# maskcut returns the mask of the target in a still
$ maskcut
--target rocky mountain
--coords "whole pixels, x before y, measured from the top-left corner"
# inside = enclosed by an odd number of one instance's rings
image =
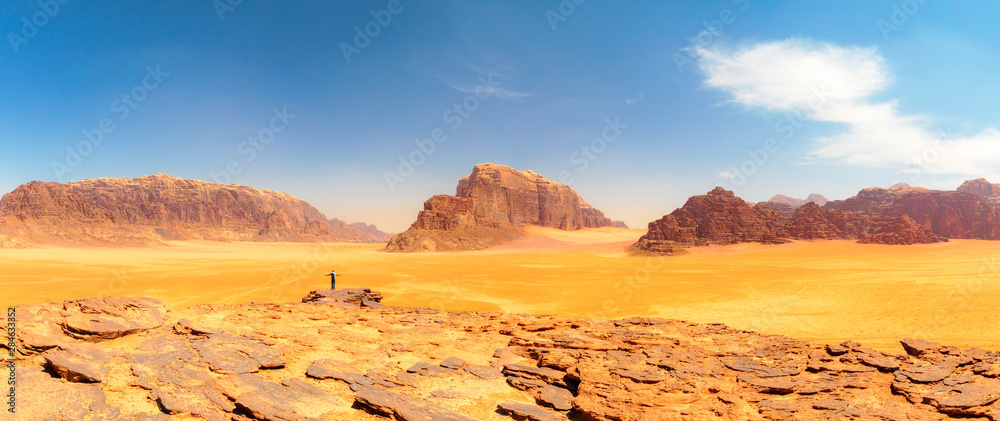
[[[348,232],[356,232],[357,238],[364,239],[367,241],[380,242],[387,242],[393,235],[380,230],[373,224],[369,224],[362,222],[347,223],[337,218],[334,218],[329,220],[332,227],[336,230],[342,230]]]
[[[227,185],[178,178],[163,174],[134,178],[104,178],[66,183],[34,182],[22,185],[0,198],[0,245],[7,241],[14,245],[155,245],[170,240],[254,241],[277,242],[378,241],[388,236],[367,225],[350,225],[336,220],[332,221],[306,202],[284,193],[233,184]]]
[[[829,200],[820,194],[812,193],[805,200],[794,198],[780,194],[777,194],[767,201],[769,203],[785,204],[790,206],[796,208],[810,202],[816,203],[820,206],[825,205]]]
[[[968,180],[958,187],[956,191],[973,194],[979,197],[992,206],[1000,206],[1000,184],[991,183],[982,177],[974,180]]]
[[[822,195],[816,193],[812,193],[808,195],[806,200],[809,202],[813,202],[820,206],[824,206],[829,200]]]
[[[433,251],[482,249],[507,242],[523,234],[523,225],[534,225],[569,230],[607,226],[626,227],[623,222],[613,221],[586,202],[571,187],[557,183],[531,171],[519,171],[505,166],[489,163],[476,165],[470,174],[459,181],[455,196],[437,195],[426,201],[416,220],[407,231],[394,236],[386,246],[386,251]]]
[[[862,235],[858,242],[865,244],[874,244],[905,245],[923,243],[930,243],[943,241],[947,241],[946,239],[930,232],[920,225],[907,215],[903,214],[894,218],[891,222],[879,225],[870,232]]]
[[[793,208],[798,207],[808,202],[807,200],[799,199],[783,195],[784,194],[777,194],[771,198],[766,202],[771,203],[784,204],[793,207]]]
[[[928,243],[947,241],[943,236],[935,235],[930,228],[913,219],[900,219],[901,215],[916,211],[905,206],[909,201],[902,201],[899,208],[889,206],[896,203],[891,200],[883,200],[884,195],[895,198],[893,194],[884,189],[867,189],[858,194],[872,200],[854,198],[835,204],[831,202],[822,208],[815,202],[810,201],[796,208],[787,203],[765,202],[752,206],[720,186],[704,195],[690,197],[684,205],[659,220],[651,222],[646,233],[629,250],[638,254],[681,254],[684,247],[718,244],[725,245],[743,242],[758,242],[766,244],[780,244],[789,240],[844,239],[864,239],[864,243],[901,244]],[[842,210],[838,205],[851,210]]]
[[[870,212],[892,217],[906,215],[922,227],[941,237],[960,239],[977,239],[996,240],[1000,239],[1000,210],[984,201],[984,197],[990,197],[979,180],[971,180],[963,184],[958,191],[941,191],[917,187],[869,188],[861,191],[855,196],[847,199],[829,202],[823,209]],[[985,194],[980,196],[976,192]]]
[[[548,316],[438,310],[384,306],[377,291],[358,289],[313,291],[300,303],[257,303],[199,306],[177,311],[154,299],[135,297],[104,297],[16,307],[17,334],[0,333],[0,348],[11,348],[17,376],[15,420],[104,420],[165,421],[173,419],[236,420],[392,420],[411,421],[532,420],[820,420],[841,419],[882,420],[999,419],[1000,407],[1000,353],[981,349],[961,349],[918,339],[901,339],[903,354],[886,354],[852,342],[827,345],[710,324],[641,317],[613,320],[563,318]]]

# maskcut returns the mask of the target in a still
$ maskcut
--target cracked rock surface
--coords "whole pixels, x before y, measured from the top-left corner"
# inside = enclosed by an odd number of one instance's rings
[[[19,307],[18,372],[18,420],[498,420],[855,419],[910,420],[961,418],[1000,420],[1000,362],[996,351],[960,349],[917,339],[902,339],[901,354],[885,354],[852,342],[826,345],[706,324],[639,317],[612,321],[480,312],[443,312],[426,309],[364,305],[376,294],[360,288],[365,300],[348,293],[311,293],[327,297],[343,296],[340,301],[275,304],[202,305],[175,312],[155,300],[114,297]],[[66,320],[115,320],[116,328],[84,331],[66,324]]]

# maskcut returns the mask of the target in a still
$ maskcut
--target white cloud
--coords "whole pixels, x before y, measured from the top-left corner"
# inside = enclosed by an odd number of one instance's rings
[[[722,178],[728,179],[733,177],[735,175],[731,172],[727,171],[723,171],[718,174],[717,177]]]
[[[928,117],[901,114],[896,101],[879,102],[872,98],[891,83],[892,77],[885,60],[876,48],[845,47],[799,39],[754,44],[732,50],[718,45],[708,48],[696,48],[699,68],[705,73],[707,86],[723,90],[731,95],[730,102],[752,108],[760,108],[771,111],[800,111],[817,121],[843,124],[837,133],[816,140],[815,148],[809,158],[849,165],[890,168],[931,173],[981,175],[1000,164],[1000,131],[991,128],[970,136],[943,136],[931,128]]]

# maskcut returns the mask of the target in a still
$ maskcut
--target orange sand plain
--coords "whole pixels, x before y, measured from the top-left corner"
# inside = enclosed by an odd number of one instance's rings
[[[849,241],[796,242],[783,245],[748,244],[694,248],[690,255],[658,258],[626,256],[622,249],[639,237],[643,231],[606,228],[570,232],[532,228],[525,239],[487,251],[407,254],[383,253],[379,244],[301,244],[178,242],[169,247],[141,248],[53,248],[0,251],[0,304],[24,304],[106,295],[133,295],[153,297],[180,308],[202,303],[277,302],[297,301],[311,289],[328,288],[330,268],[339,271],[338,287],[369,287],[383,292],[386,304],[456,310],[480,310],[553,314],[565,316],[612,318],[638,315],[723,323],[733,327],[829,343],[851,339],[881,350],[899,353],[898,338],[919,337],[961,347],[1000,349],[1000,242],[961,240],[932,245],[904,246],[859,245]]]

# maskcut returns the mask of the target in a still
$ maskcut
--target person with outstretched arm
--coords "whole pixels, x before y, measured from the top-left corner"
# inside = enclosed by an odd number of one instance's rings
[[[333,270],[332,269],[329,275],[331,278],[331,289],[336,289],[336,279],[337,273]]]

